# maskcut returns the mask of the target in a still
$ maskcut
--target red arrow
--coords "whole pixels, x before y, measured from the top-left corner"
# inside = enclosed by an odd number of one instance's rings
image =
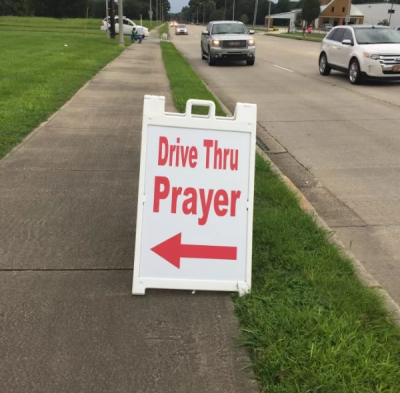
[[[214,246],[182,244],[182,234],[179,233],[151,249],[152,251],[179,269],[180,269],[180,262],[181,258],[200,259],[237,260],[237,247]]]

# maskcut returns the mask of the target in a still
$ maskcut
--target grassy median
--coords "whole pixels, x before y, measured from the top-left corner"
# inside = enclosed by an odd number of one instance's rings
[[[187,100],[191,98],[201,99],[214,101],[216,108],[216,114],[219,116],[226,116],[219,103],[190,66],[182,57],[172,43],[168,42],[161,42],[162,52],[164,62],[171,87],[173,99],[176,107],[179,112],[184,112]],[[194,107],[193,112],[197,114],[207,114],[208,108]],[[193,83],[194,80],[198,83]]]
[[[271,169],[261,156],[256,157],[253,266],[253,283],[251,293],[242,297],[234,296],[236,310],[243,330],[242,343],[249,349],[256,377],[264,393],[343,393],[400,392],[400,328],[392,323],[382,301],[372,289],[365,288],[356,276],[352,264],[329,239],[330,234],[319,228],[312,218],[300,209],[297,198]],[[183,113],[185,101],[191,98],[215,100],[202,81],[171,43],[161,43],[163,57],[171,85],[172,93],[177,109]]]
[[[269,36],[285,38],[291,39],[308,41],[315,42],[322,42],[325,37],[325,35],[316,33],[308,34],[307,32],[305,36],[304,36],[300,33],[265,33]]]
[[[58,109],[81,87],[100,70],[123,50],[119,45],[119,39],[111,40],[106,38],[106,33],[100,30],[101,20],[89,19],[87,23],[85,19],[61,19],[26,17],[0,17],[0,154],[0,158],[21,141],[26,135]],[[130,44],[128,36],[125,43]]]

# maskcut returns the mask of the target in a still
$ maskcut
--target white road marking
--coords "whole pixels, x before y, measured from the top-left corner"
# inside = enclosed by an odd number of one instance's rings
[[[291,70],[280,66],[274,64],[275,67],[285,70],[292,73],[295,72]]]

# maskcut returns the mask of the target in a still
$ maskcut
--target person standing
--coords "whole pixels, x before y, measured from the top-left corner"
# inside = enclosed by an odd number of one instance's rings
[[[303,36],[304,37],[305,37],[306,31],[306,27],[304,23],[302,28]]]
[[[137,34],[139,42],[139,44],[141,44],[143,39],[144,31],[142,26],[138,26],[137,29]]]
[[[312,28],[311,24],[308,28],[308,33],[311,34],[312,32]]]

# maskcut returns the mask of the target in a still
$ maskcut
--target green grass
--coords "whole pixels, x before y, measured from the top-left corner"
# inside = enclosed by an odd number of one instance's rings
[[[302,33],[285,33],[279,34],[269,33],[266,35],[277,37],[300,40],[316,42],[322,42],[325,37],[325,35],[312,33],[310,34],[307,33],[305,37],[303,37]]]
[[[159,36],[161,37],[164,33],[168,34],[169,37],[169,24],[167,23],[165,23],[160,27],[159,32]]]
[[[247,347],[251,356],[255,375],[259,382],[263,392],[274,393],[398,393],[400,389],[400,330],[391,321],[380,299],[374,291],[363,286],[355,274],[352,262],[342,255],[339,249],[329,242],[330,234],[320,229],[311,217],[301,210],[296,197],[277,176],[263,159],[257,154],[256,163],[253,256],[253,281],[251,293],[242,297],[234,296],[236,310],[243,332],[241,343]],[[212,99],[211,93],[205,88],[201,80],[171,43],[162,43],[162,50],[174,100],[179,111],[183,111],[187,99],[194,98]]]
[[[85,27],[87,25],[87,33],[97,34],[100,30],[102,19],[88,19],[88,20],[79,18],[75,19],[60,19],[40,17],[24,17],[4,16],[0,18],[0,31],[32,31],[37,32],[46,31],[84,33]],[[143,20],[143,26],[150,30],[160,25],[161,21],[152,21],[152,27],[150,27],[150,20]],[[140,24],[140,20],[134,20],[135,23]],[[101,33],[105,36],[105,31]]]
[[[219,103],[201,80],[183,57],[179,53],[176,48],[175,45],[169,42],[161,42],[162,54],[168,77],[170,82],[172,93],[172,97],[176,107],[179,112],[184,112],[187,100],[190,98],[208,100],[214,101],[216,106],[216,114],[219,116],[225,116],[225,113],[222,109]],[[193,112],[197,114],[207,114],[207,108],[194,107]]]
[[[58,20],[47,18],[32,18],[0,17],[0,157],[4,156],[7,152],[21,141],[26,135],[58,109],[85,83],[123,50],[118,44],[119,40],[107,40],[104,32],[100,31],[99,21],[89,20],[86,39],[83,34],[84,30],[85,20],[81,19]],[[129,37],[125,42],[129,44]]]

